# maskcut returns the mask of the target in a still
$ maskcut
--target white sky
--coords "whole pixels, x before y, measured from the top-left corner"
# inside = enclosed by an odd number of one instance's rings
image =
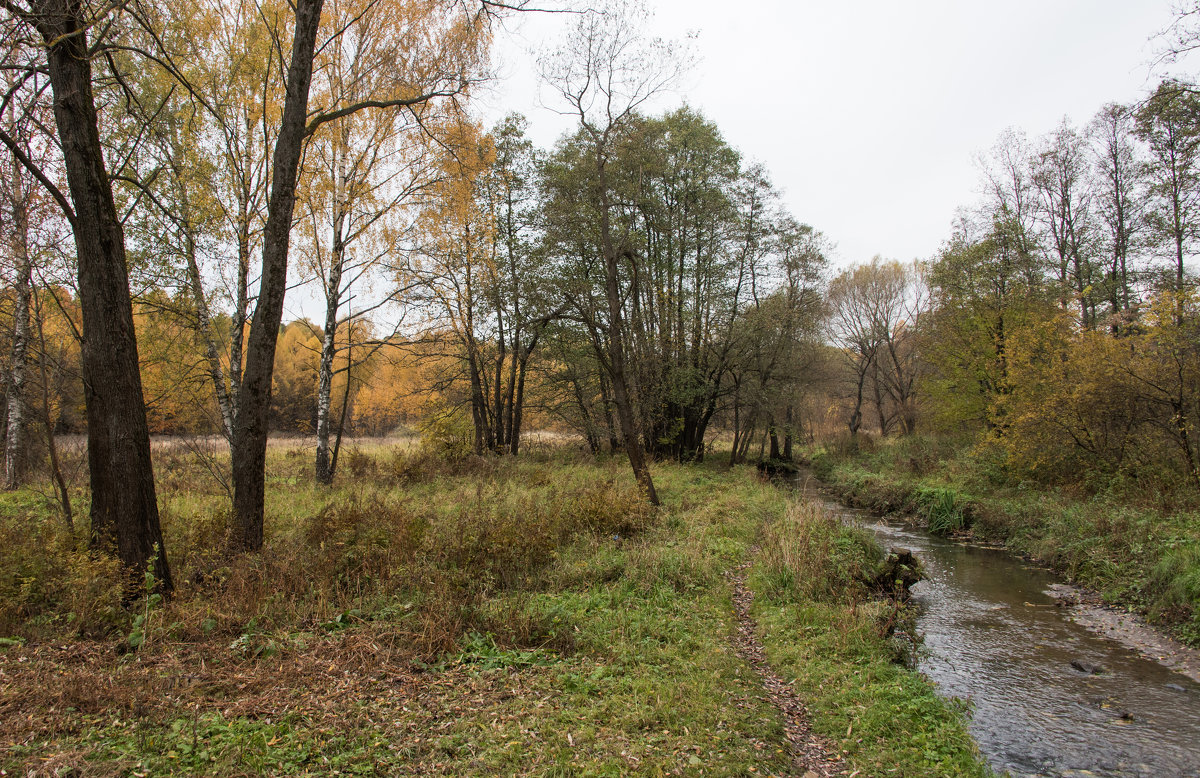
[[[766,166],[795,216],[822,231],[837,247],[833,258],[839,266],[867,261],[875,254],[902,260],[930,257],[949,235],[955,209],[977,199],[978,174],[975,160],[1007,126],[1018,127],[1035,137],[1051,130],[1065,115],[1081,126],[1106,102],[1136,100],[1161,74],[1150,65],[1159,43],[1149,40],[1171,21],[1170,0],[819,0],[777,1],[647,0],[655,12],[654,33],[674,40],[696,31],[693,47],[699,59],[683,88],[660,103],[659,111],[685,100],[717,123],[730,144]],[[570,15],[527,14],[498,33],[496,58],[500,79],[480,105],[489,123],[512,110],[526,114],[537,145],[547,147],[571,124],[540,104],[533,62],[535,50],[555,44],[574,21]]]

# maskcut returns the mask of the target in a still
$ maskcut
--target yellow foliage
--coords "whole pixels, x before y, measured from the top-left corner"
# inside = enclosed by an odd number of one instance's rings
[[[321,329],[307,320],[296,320],[284,326],[277,343],[272,384],[271,427],[277,430],[295,432],[311,432],[315,421],[317,383],[321,344]]]
[[[135,305],[134,319],[138,342],[143,394],[146,405],[148,425],[152,434],[209,433],[218,431],[220,419],[201,346],[194,327],[180,311],[188,307],[160,292],[154,292]]]
[[[1136,339],[1116,339],[1106,333],[1093,331],[1073,332],[1074,316],[1066,311],[1059,317],[1037,323],[1023,332],[1023,337],[1013,344],[1009,368],[1015,391],[1003,398],[1004,417],[1009,424],[1000,440],[1015,468],[1039,478],[1060,479],[1079,473],[1081,468],[1113,469],[1121,465],[1137,433],[1139,412],[1133,386],[1126,368],[1130,349],[1136,347]]]
[[[1028,476],[1047,481],[1076,481],[1090,473],[1122,471],[1159,476],[1182,470],[1189,480],[1196,480],[1197,441],[1195,433],[1200,409],[1200,310],[1200,300],[1194,292],[1182,298],[1166,292],[1154,300],[1139,326],[1118,337],[1105,331],[1076,330],[1073,315],[1066,313],[1028,328],[1013,344],[1009,368],[1014,391],[1002,399],[1007,426],[996,439],[1014,468]]]

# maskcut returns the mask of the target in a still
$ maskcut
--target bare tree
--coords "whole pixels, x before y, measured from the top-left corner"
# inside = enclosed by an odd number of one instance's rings
[[[1093,255],[1095,246],[1092,212],[1094,192],[1091,186],[1091,159],[1082,136],[1065,120],[1044,142],[1032,161],[1032,181],[1038,196],[1037,218],[1043,227],[1052,256],[1051,263],[1056,268],[1063,309],[1067,307],[1071,297],[1078,304],[1080,326],[1085,329],[1094,328],[1096,321],[1096,303],[1094,291],[1101,280],[1094,277]]]
[[[886,262],[875,256],[871,263],[844,271],[831,282],[828,292],[830,338],[844,357],[853,377],[853,406],[847,423],[852,437],[861,430],[865,389],[873,390],[881,434],[886,434],[897,420],[905,433],[913,431],[915,424],[916,357],[913,331],[926,304],[924,288],[914,270],[896,262]],[[888,408],[884,398],[890,399],[894,407]]]
[[[1103,225],[1103,241],[1107,256],[1105,287],[1116,330],[1115,317],[1131,308],[1134,302],[1132,283],[1137,279],[1133,260],[1143,228],[1144,190],[1143,164],[1138,157],[1135,142],[1135,118],[1131,108],[1113,103],[1105,106],[1096,114],[1089,128],[1096,156],[1097,194],[1096,210]]]
[[[1183,291],[1186,260],[1191,256],[1197,238],[1200,218],[1200,96],[1191,85],[1166,79],[1142,105],[1137,114],[1137,134],[1148,147],[1150,159],[1148,170],[1149,191],[1151,196],[1149,215],[1152,236],[1171,262],[1174,277],[1169,285],[1176,291]]]

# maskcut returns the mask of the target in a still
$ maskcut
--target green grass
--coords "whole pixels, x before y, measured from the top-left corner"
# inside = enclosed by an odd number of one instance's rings
[[[933,683],[896,662],[913,650],[910,640],[899,634],[912,615],[897,611],[894,604],[872,598],[865,584],[882,558],[870,537],[861,530],[844,526],[814,505],[796,505],[777,520],[766,534],[761,557],[749,580],[756,593],[754,614],[763,631],[767,656],[779,673],[805,699],[812,716],[814,730],[838,744],[852,765],[869,775],[970,776],[992,775],[981,761],[966,727],[962,706],[939,697]],[[840,581],[836,586],[813,586],[813,580]]]
[[[37,598],[9,587],[0,669],[13,682],[0,692],[0,708],[22,724],[6,734],[0,768],[14,772],[114,774],[704,775],[785,774],[791,767],[778,714],[730,643],[734,613],[725,571],[744,559],[764,528],[785,514],[788,495],[756,478],[752,470],[658,464],[654,474],[665,504],[656,511],[643,506],[626,464],[543,452],[516,460],[469,460],[452,465],[382,448],[355,462],[355,477],[330,490],[312,482],[307,455],[271,449],[266,548],[257,556],[231,561],[218,554],[225,507],[221,489],[177,462],[163,496],[165,533],[180,586],[176,599],[149,609],[142,646],[130,651],[131,614],[106,602],[102,585],[114,572],[77,549],[47,514],[28,537],[56,542],[34,545],[11,528],[9,536],[43,578]],[[847,749],[852,763],[870,773],[885,762],[909,775],[928,774],[927,766],[976,764],[959,715],[918,676],[893,663],[889,641],[860,636],[871,608],[859,586],[860,545],[835,542],[791,579],[815,585],[787,602],[765,598],[759,612],[772,660],[811,698],[818,726]],[[875,718],[844,738],[846,715],[841,704],[868,706]],[[75,573],[54,573],[62,559],[77,559]],[[67,594],[85,579],[95,585],[92,594]],[[857,648],[848,653],[830,650],[848,641]]]

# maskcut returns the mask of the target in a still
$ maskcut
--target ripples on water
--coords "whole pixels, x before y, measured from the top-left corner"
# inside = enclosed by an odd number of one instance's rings
[[[831,503],[829,507],[874,532],[884,546],[910,548],[923,560],[929,579],[915,586],[912,593],[922,612],[917,623],[924,636],[924,654],[918,667],[948,695],[972,701],[971,731],[993,767],[1017,776],[1200,776],[1200,685],[1073,622],[1045,591],[1057,578],[1003,551],[950,542],[910,526],[890,524],[868,514],[852,512]],[[1072,662],[1104,668],[1101,674],[1086,674],[1072,666]]]

